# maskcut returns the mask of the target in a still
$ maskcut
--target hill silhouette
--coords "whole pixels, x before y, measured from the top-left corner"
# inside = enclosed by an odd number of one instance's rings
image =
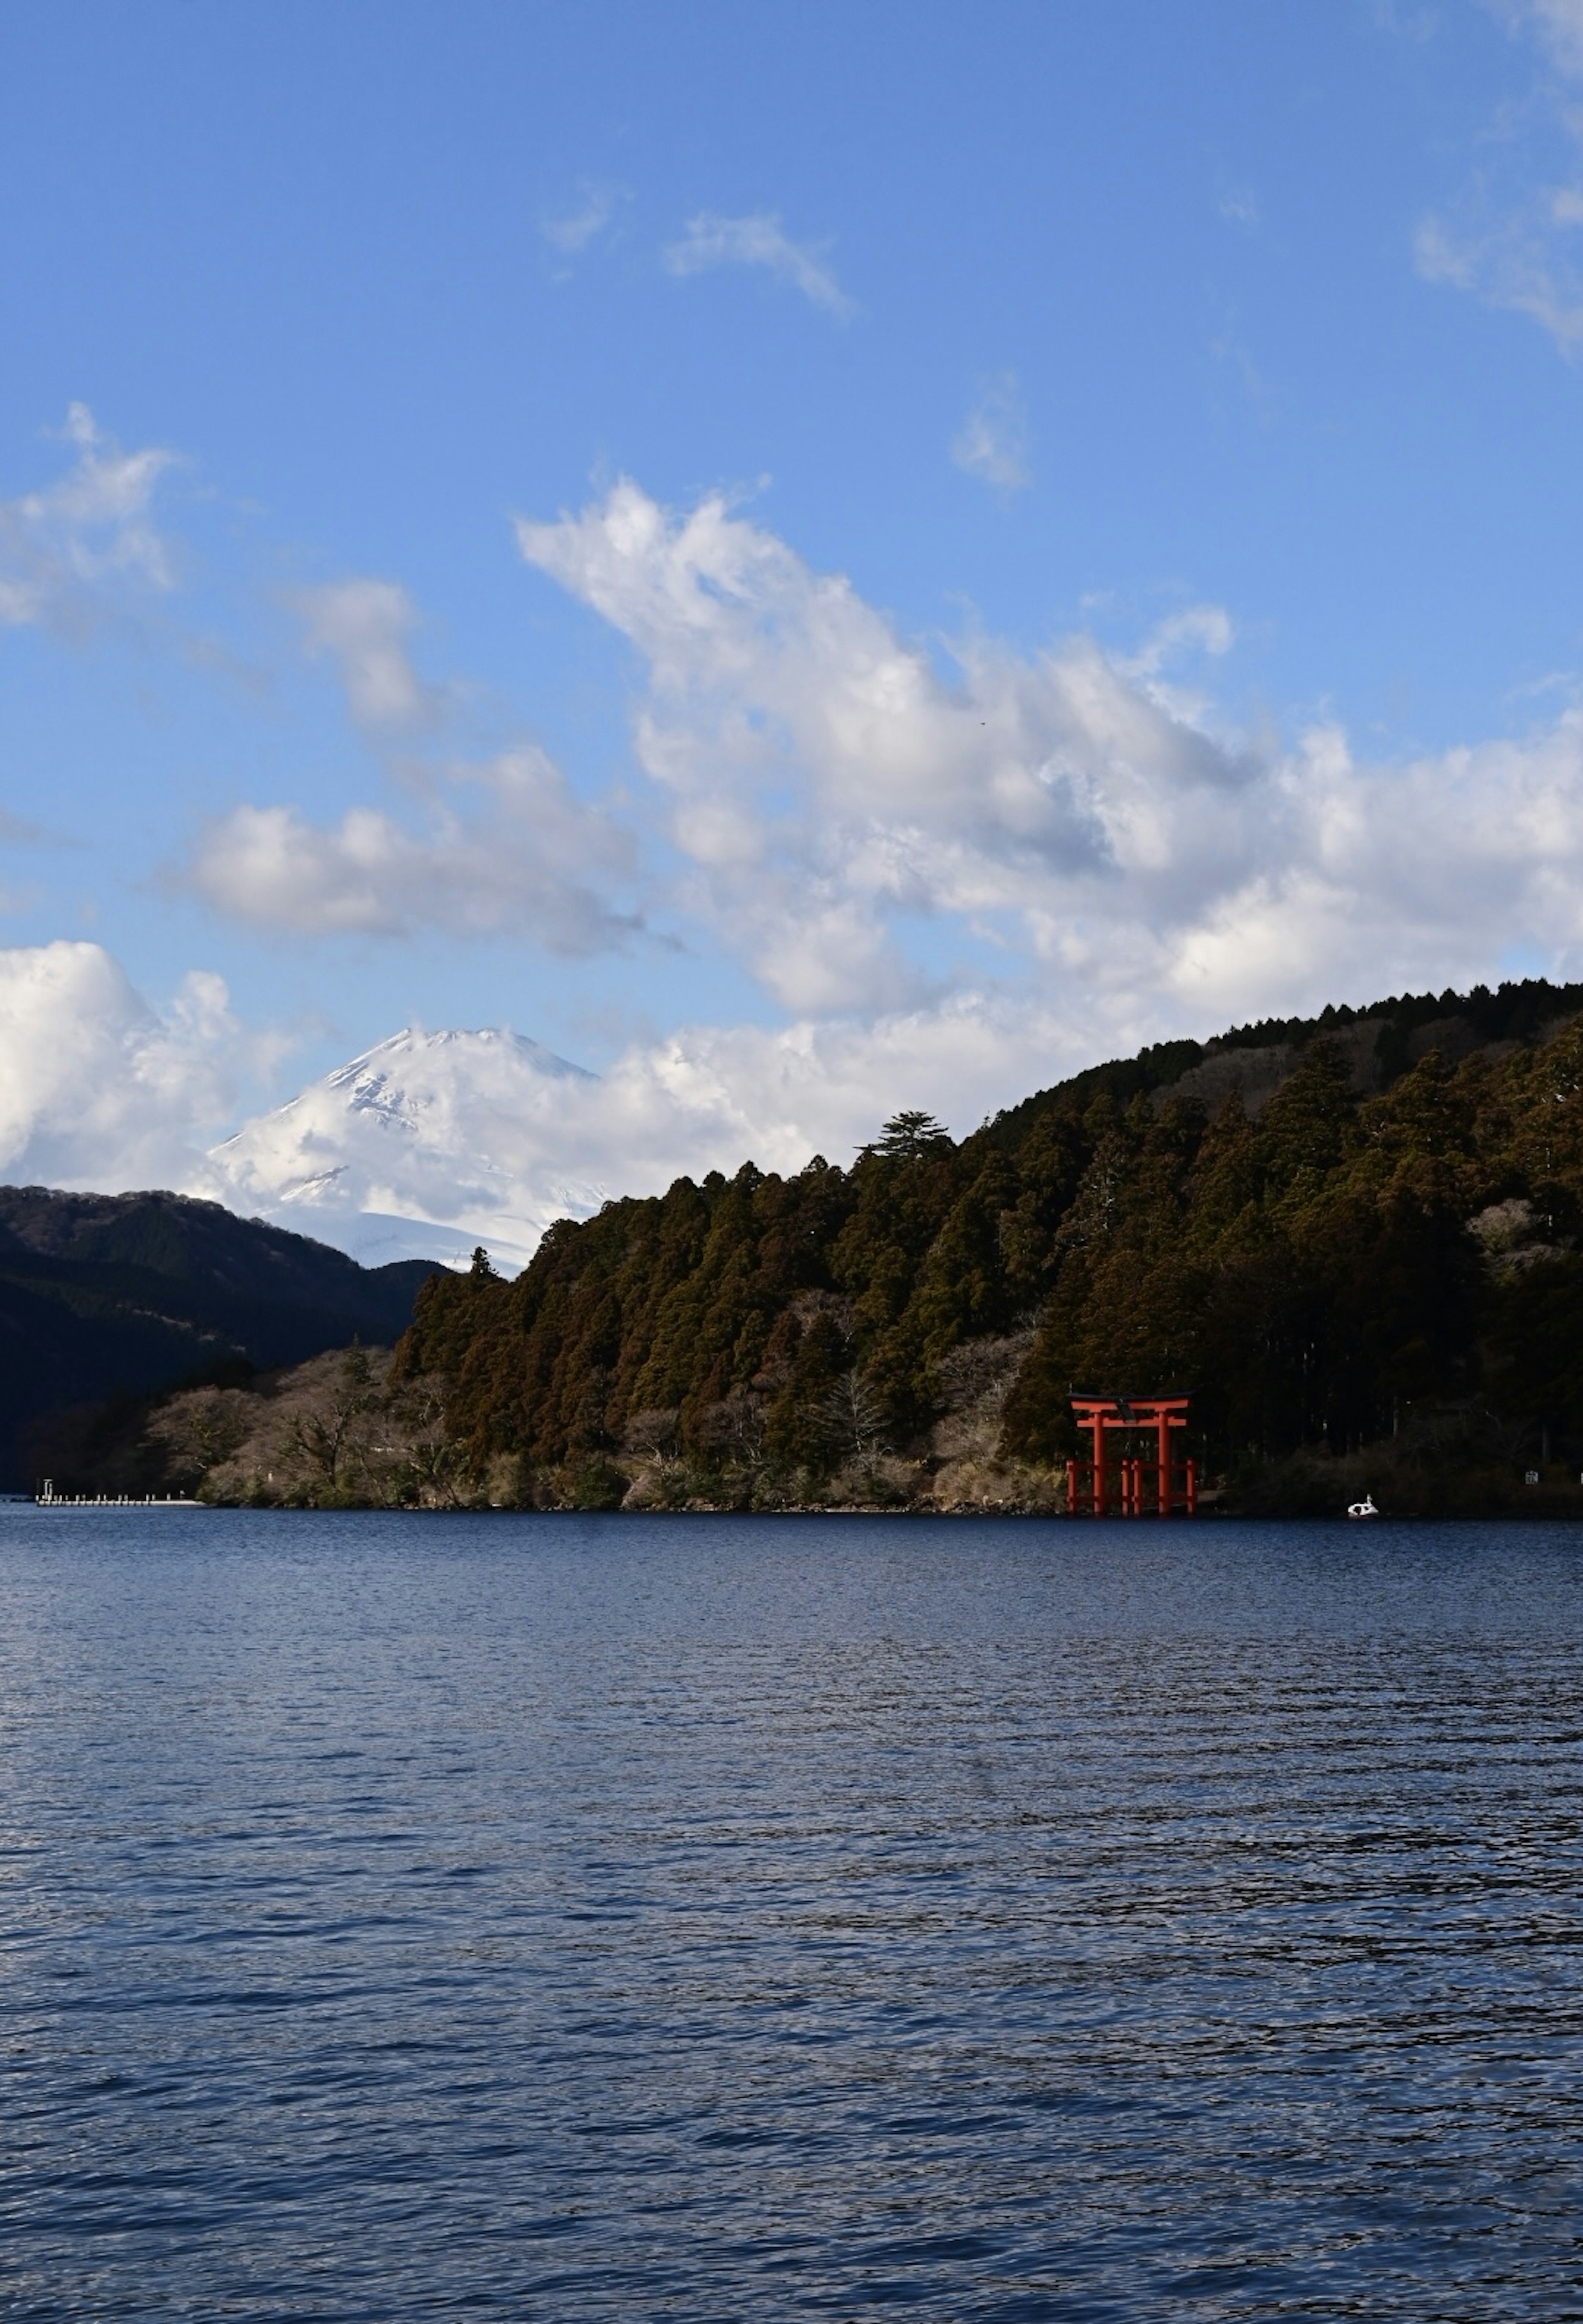
[[[43,1424],[67,1410],[147,1394],[187,1375],[244,1377],[253,1370],[295,1363],[357,1338],[389,1343],[409,1322],[416,1292],[433,1268],[420,1260],[366,1270],[337,1250],[256,1221],[237,1218],[218,1204],[160,1192],[110,1195],[70,1194],[38,1187],[3,1187],[0,1203],[0,1486],[29,1490],[50,1448]]]

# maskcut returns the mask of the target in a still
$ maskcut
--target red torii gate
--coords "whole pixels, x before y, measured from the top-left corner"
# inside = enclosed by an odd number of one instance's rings
[[[1068,1462],[1068,1513],[1075,1514],[1085,1506],[1095,1517],[1110,1513],[1112,1475],[1119,1486],[1118,1515],[1171,1514],[1177,1503],[1173,1482],[1172,1431],[1185,1428],[1189,1396],[1151,1397],[1072,1397],[1077,1425],[1091,1432],[1091,1453],[1088,1463],[1075,1458]],[[1156,1440],[1155,1457],[1124,1457],[1111,1469],[1105,1461],[1107,1434],[1110,1431],[1154,1431]],[[1182,1466],[1181,1508],[1189,1515],[1196,1511],[1197,1480],[1195,1462],[1189,1456]],[[1146,1482],[1154,1483],[1153,1508],[1146,1510]],[[1083,1470],[1089,1471],[1085,1495]]]

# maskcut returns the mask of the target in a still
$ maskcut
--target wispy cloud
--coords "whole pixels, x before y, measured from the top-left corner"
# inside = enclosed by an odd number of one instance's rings
[[[1413,0],[1374,0],[1374,17],[1381,30],[1396,37],[1422,45],[1434,39],[1440,28],[1440,19],[1433,6],[1413,5]]]
[[[662,257],[668,272],[683,278],[723,266],[745,266],[767,271],[802,292],[812,303],[843,319],[856,312],[855,302],[843,291],[818,250],[795,243],[786,234],[777,215],[761,213],[734,218],[703,212],[689,221],[684,236],[666,248]]]
[[[1583,114],[1578,100],[1583,78],[1583,0],[1487,0],[1512,34],[1532,41],[1542,60],[1535,100],[1507,111],[1487,143],[1483,165],[1459,197],[1421,220],[1413,237],[1414,262],[1422,280],[1467,291],[1492,309],[1519,314],[1536,323],[1569,358],[1583,353],[1583,187],[1578,181],[1578,149],[1583,146]]]
[[[1459,234],[1443,218],[1433,215],[1422,221],[1414,237],[1414,260],[1422,279],[1471,292],[1490,307],[1526,316],[1546,331],[1562,354],[1574,356],[1583,346],[1583,273],[1577,254],[1566,247],[1557,230],[1583,223],[1583,199],[1569,189],[1554,190],[1511,212],[1483,231]]]
[[[172,875],[172,884],[196,893],[231,920],[266,930],[312,936],[404,936],[431,927],[462,936],[503,936],[565,955],[590,954],[624,944],[640,923],[611,902],[612,889],[630,881],[635,870],[635,843],[603,809],[578,799],[544,752],[523,744],[481,766],[456,768],[429,788],[422,820],[403,822],[382,807],[359,806],[334,824],[316,824],[292,805],[242,806],[206,827],[189,863]]]
[[[1218,204],[1219,215],[1227,222],[1250,230],[1257,226],[1261,218],[1260,206],[1256,194],[1252,188],[1244,186],[1229,189],[1222,194]]]
[[[159,479],[173,464],[175,455],[159,447],[127,453],[99,429],[86,404],[72,403],[62,435],[76,453],[72,466],[53,485],[0,503],[0,624],[79,628],[93,616],[107,590],[126,583],[160,591],[169,590],[174,581],[170,549],[155,526],[151,510]]]
[[[298,591],[291,601],[303,623],[308,652],[331,657],[338,667],[354,719],[363,729],[383,734],[433,724],[442,705],[441,689],[426,685],[414,670],[407,642],[419,622],[416,606],[401,586],[375,578],[356,577]]]
[[[986,382],[967,420],[952,446],[952,458],[962,470],[1007,493],[1025,489],[1033,482],[1028,464],[1026,412],[1016,372],[1007,371]]]
[[[0,807],[0,844],[14,846],[60,845],[63,844],[60,837],[27,818],[18,816]]]
[[[371,576],[352,576],[291,594],[308,654],[335,662],[353,722],[375,751],[393,804],[360,802],[336,820],[318,819],[291,800],[243,803],[206,824],[186,860],[165,870],[169,888],[198,896],[231,921],[273,933],[311,937],[409,937],[433,929],[460,937],[502,936],[566,956],[621,947],[642,925],[630,902],[639,873],[637,840],[603,806],[581,799],[539,745],[524,738],[477,761],[441,753],[466,701],[462,687],[424,679],[412,664],[410,641],[423,625],[420,609],[400,584]]]
[[[1515,29],[1531,27],[1556,67],[1566,75],[1583,78],[1583,0],[1505,0],[1499,11]]]
[[[583,253],[612,226],[622,203],[628,198],[628,189],[618,183],[585,181],[580,189],[580,198],[575,207],[560,215],[541,219],[539,231],[546,241],[565,257],[574,257]]]

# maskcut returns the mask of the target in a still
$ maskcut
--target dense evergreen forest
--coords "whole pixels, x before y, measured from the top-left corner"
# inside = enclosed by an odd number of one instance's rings
[[[845,1168],[818,1157],[788,1179],[744,1167],[555,1226],[518,1280],[499,1280],[481,1252],[469,1277],[435,1277],[423,1287],[391,1377],[436,1382],[458,1471],[486,1499],[543,1506],[1057,1506],[1072,1432],[1070,1393],[1192,1392],[1193,1449],[1232,1508],[1330,1508],[1364,1479],[1376,1480],[1396,1506],[1502,1506],[1537,1468],[1552,1501],[1583,1434],[1583,989],[1528,982],[1241,1028],[1210,1044],[1170,1043],[1041,1092],[957,1143],[921,1111],[898,1116]]]

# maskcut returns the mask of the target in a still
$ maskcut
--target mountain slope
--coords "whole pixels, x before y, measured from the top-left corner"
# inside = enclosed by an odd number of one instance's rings
[[[866,1478],[905,1498],[926,1493],[971,1411],[975,1452],[1045,1471],[1072,1449],[1069,1391],[1192,1390],[1199,1453],[1221,1472],[1324,1445],[1335,1456],[1372,1441],[1478,1444],[1583,1445],[1583,989],[1530,982],[1468,995],[1422,996],[1145,1052],[1039,1093],[961,1143],[901,1123],[846,1173],[818,1162],[787,1180],[744,1168],[557,1226],[516,1283],[437,1277],[422,1292],[398,1365],[444,1379],[449,1425],[480,1477],[514,1461],[520,1493],[555,1499],[662,1493],[768,1506],[805,1499],[831,1477],[849,1498]]]
[[[551,1170],[535,1184],[530,1162],[553,1139],[556,1114],[567,1089],[596,1078],[523,1037],[500,1030],[427,1032],[409,1028],[316,1083],[281,1108],[248,1124],[210,1153],[215,1189],[228,1205],[326,1240],[367,1263],[417,1257],[457,1264],[482,1240],[497,1260],[513,1268],[525,1262],[551,1219],[590,1214],[604,1197],[598,1185],[564,1181]]]
[[[25,1489],[33,1480],[28,1437],[43,1417],[69,1406],[146,1392],[177,1378],[230,1361],[262,1368],[297,1361],[354,1339],[389,1343],[407,1326],[416,1292],[432,1268],[421,1260],[364,1270],[341,1252],[266,1224],[234,1217],[217,1204],[161,1192],[107,1196],[0,1187],[0,1487]]]

